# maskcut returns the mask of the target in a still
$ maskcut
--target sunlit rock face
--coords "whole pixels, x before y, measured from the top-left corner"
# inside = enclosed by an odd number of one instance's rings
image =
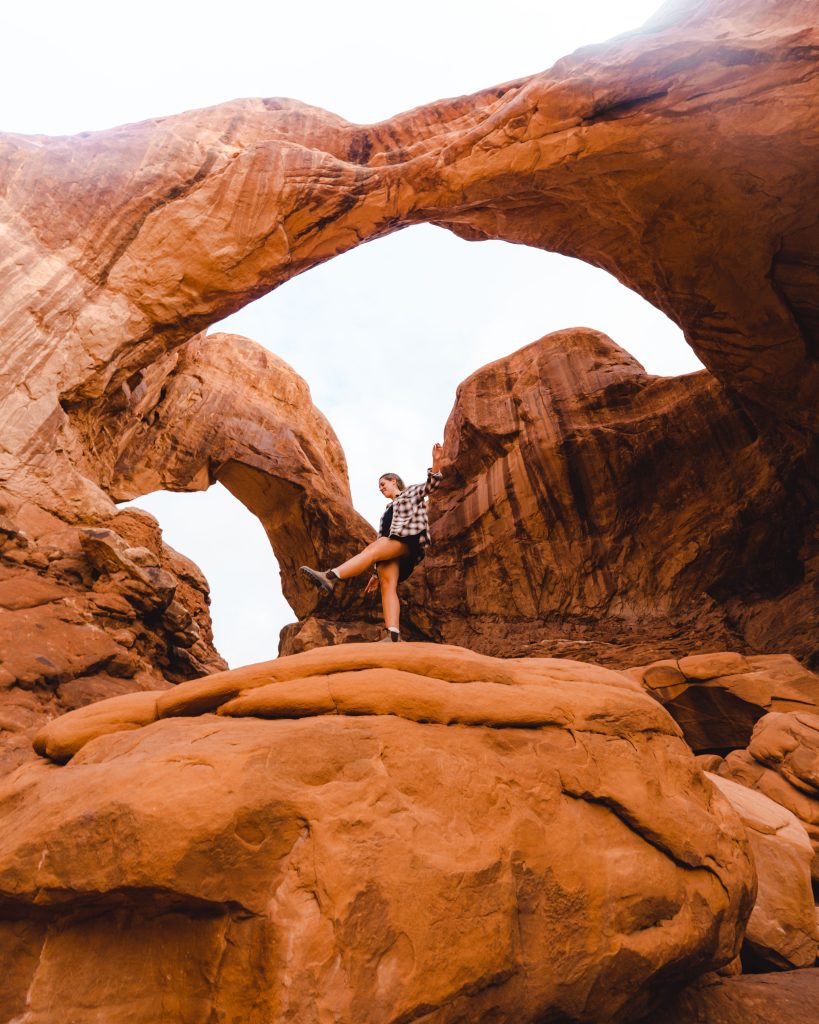
[[[26,765],[0,785],[0,894],[15,913],[0,924],[0,950],[14,954],[15,973],[3,989],[3,1018],[46,1023],[56,1004],[72,1022],[239,1019],[245,1022],[334,1020],[359,1024],[420,1019],[432,1022],[565,1020],[597,1022],[631,1019],[680,982],[734,959],[756,886],[743,826],[729,804],[703,776],[669,715],[625,674],[565,660],[493,660],[453,646],[347,644],[215,675],[167,690],[115,698],[51,722],[38,737],[37,748],[53,760]]]

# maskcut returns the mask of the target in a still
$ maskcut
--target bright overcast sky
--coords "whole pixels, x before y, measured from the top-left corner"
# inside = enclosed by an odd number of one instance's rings
[[[113,2],[32,2],[4,6],[0,17],[5,45],[0,71],[0,131],[69,135],[249,96],[290,96],[366,124],[413,107],[541,71],[572,50],[638,27],[659,7],[657,0],[575,0],[571,3],[422,0],[403,6],[373,2],[254,3]],[[499,242],[469,243],[433,226],[420,226],[363,246],[302,275],[213,328],[247,335],[283,357],[309,382],[314,401],[332,422],[347,456],[355,505],[373,523],[384,506],[375,484],[380,473],[392,469],[411,482],[424,476],[432,443],[441,437],[457,384],[477,368],[555,330],[582,325],[603,330],[639,358],[651,373],[678,374],[700,368],[672,322],[602,271],[564,257]],[[278,571],[260,524],[219,485],[202,495],[154,494],[135,503],[157,515],[167,541],[200,564],[211,584],[216,645],[233,666],[276,656],[279,628],[295,618],[282,598]]]

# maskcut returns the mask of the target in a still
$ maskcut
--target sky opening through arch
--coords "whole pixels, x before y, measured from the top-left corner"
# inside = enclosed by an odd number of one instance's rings
[[[605,272],[572,258],[502,242],[467,242],[440,228],[422,224],[361,246],[308,271],[210,328],[245,335],[284,358],[309,384],[314,403],[328,417],[346,453],[355,507],[375,525],[385,504],[376,486],[379,474],[396,470],[408,483],[424,478],[432,443],[440,438],[459,383],[475,370],[555,330],[583,325],[601,330],[637,357],[650,373],[672,376],[701,368],[679,329],[663,314]],[[215,644],[232,667],[276,656],[279,629],[295,617],[281,595],[278,568],[260,523],[218,484],[203,495],[155,493],[133,503],[157,515],[168,543],[196,561],[211,581]]]

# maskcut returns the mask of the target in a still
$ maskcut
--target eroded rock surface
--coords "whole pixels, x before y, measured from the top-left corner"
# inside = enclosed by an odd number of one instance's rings
[[[169,687],[167,683],[222,667],[211,645],[202,582],[134,520],[121,520],[112,501],[159,486],[190,490],[221,480],[262,519],[286,573],[299,560],[336,561],[336,544],[371,536],[350,507],[343,457],[301,382],[248,341],[200,336],[205,327],[297,274],[361,242],[425,220],[472,239],[497,238],[563,252],[608,269],[679,322],[709,373],[659,382],[593,331],[567,331],[545,361],[524,372],[520,352],[465,383],[446,437],[451,476],[435,524],[442,538],[410,591],[409,622],[416,633],[504,653],[569,653],[632,666],[714,649],[782,651],[815,660],[819,532],[817,525],[817,309],[815,16],[805,2],[669,3],[644,30],[577,53],[542,74],[362,127],[291,100],[247,100],[71,139],[0,137],[0,469],[6,513],[0,594],[9,655],[1,675],[5,768],[25,760],[30,735],[53,761],[23,764],[2,781],[0,857],[6,1016],[51,1024],[55,1009],[77,1021],[228,1016],[259,1023],[315,1005],[342,1020],[607,1020],[640,1014],[663,989],[735,959],[753,890],[744,830],[726,802],[704,783],[670,717],[626,676],[546,659],[500,667],[447,652],[349,650]],[[760,719],[747,752],[732,753],[719,770],[777,799],[818,835],[811,716],[798,712],[787,727]],[[293,647],[362,636],[374,615],[350,590],[329,616],[305,590],[287,593],[302,623],[285,638]]]
[[[378,125],[362,126],[292,100],[246,100],[71,138],[0,136],[4,221],[0,327],[6,348],[2,429],[7,483],[14,491],[76,514],[107,506],[90,482],[67,410],[116,392],[165,353],[261,293],[347,248],[419,221],[433,221],[469,238],[498,238],[566,253],[605,268],[674,318],[712,373],[751,403],[767,425],[772,415],[800,431],[817,429],[816,201],[819,177],[813,146],[816,131],[815,26],[810,5],[792,0],[714,0],[708,3],[666,5],[645,28],[563,59],[548,71],[475,94],[418,108]]]
[[[333,563],[339,543],[370,534],[348,506],[343,460],[323,424],[301,451],[284,436],[280,407],[261,416],[265,391],[254,378],[283,377],[275,360],[231,339],[197,340],[197,332],[282,282],[345,249],[419,221],[436,222],[469,239],[496,238],[561,251],[606,268],[676,319],[712,374],[666,384],[641,378],[648,400],[636,394],[639,372],[634,365],[598,366],[597,379],[621,380],[600,405],[569,401],[558,364],[546,408],[573,412],[573,422],[525,429],[503,410],[523,449],[492,420],[482,423],[494,444],[475,460],[463,455],[460,432],[487,417],[463,392],[451,450],[458,488],[470,494],[458,510],[452,491],[439,527],[463,571],[445,596],[453,598],[476,573],[504,601],[501,628],[488,640],[497,607],[468,588],[451,623],[418,618],[418,634],[515,654],[534,619],[546,623],[545,652],[605,656],[607,644],[631,648],[621,665],[655,660],[673,634],[706,636],[719,647],[786,650],[813,658],[817,580],[817,418],[816,207],[814,21],[805,3],[715,0],[694,5],[667,4],[644,29],[571,55],[544,73],[362,127],[292,100],[247,100],[72,138],[1,136],[0,195],[5,226],[0,245],[0,398],[0,470],[7,493],[70,520],[97,526],[114,512],[109,498],[158,485],[191,489],[220,479],[263,519],[286,573],[309,553]],[[351,596],[342,613],[284,641],[290,651],[337,632],[340,618],[357,637],[375,615]],[[286,592],[301,620],[312,613],[316,595],[292,585]],[[669,476],[679,444],[703,456],[702,476],[684,453],[678,485]],[[486,521],[488,499],[503,502],[507,530]],[[594,425],[598,415],[619,438],[618,458]],[[623,522],[615,521],[610,490],[620,487],[626,500]],[[543,543],[545,531],[554,550],[572,556],[558,573]],[[295,422],[320,420],[301,395]],[[586,342],[570,331],[561,342],[588,354]],[[645,538],[646,551],[627,549],[633,530]],[[661,562],[660,537],[671,541]],[[244,400],[257,416],[239,413]]]
[[[748,745],[756,722],[768,712],[803,711],[813,713],[819,712],[819,676],[807,670],[790,655],[743,656],[735,652],[717,652],[663,660],[630,671],[656,699],[664,705],[682,728],[688,743],[695,752],[725,752]]]
[[[106,492],[118,502],[160,489],[179,491],[203,490],[218,480],[261,520],[280,566],[283,593],[300,616],[315,605],[315,595],[296,585],[298,565],[342,561],[345,545],[362,546],[372,539],[375,531],[352,508],[345,457],[333,429],[312,402],[308,385],[288,364],[258,344],[240,336],[220,333],[197,337],[125,383],[120,391],[98,403],[79,404],[71,413],[95,457],[95,473]]]
[[[0,785],[0,888],[4,901],[3,949],[15,953],[14,983],[5,989],[5,1014],[44,1024],[55,1004],[78,1024],[97,1019],[153,1022],[171,1011],[181,1020],[211,1015],[257,1022],[327,1015],[343,1022],[494,1020],[520,1024],[553,1018],[602,1022],[637,1015],[668,987],[734,960],[753,897],[753,875],[743,827],[730,806],[700,773],[670,716],[625,674],[568,661],[489,659],[458,648],[419,644],[388,648],[349,644],[211,676],[153,694],[131,695],[76,711],[48,725],[37,745],[65,766],[43,761],[24,766]]]
[[[366,544],[374,532],[352,509],[345,459],[334,432],[312,403],[307,385],[287,364],[256,344],[238,336],[219,334],[194,338],[95,403],[67,405],[73,426],[87,448],[86,469],[117,502],[159,489],[198,491],[219,480],[261,519],[281,565],[283,589],[297,613],[306,614],[315,606],[315,595],[295,586],[297,564],[343,557],[343,543]],[[134,509],[87,517],[82,523],[68,523],[31,502],[21,503],[7,495],[5,544],[0,559],[0,667],[0,710],[0,771],[30,754],[30,738],[46,717],[91,701],[200,676],[227,667],[213,647],[206,580],[194,564],[163,544],[155,519]],[[375,632],[376,607],[356,608],[360,630]]]
[[[446,472],[430,506],[433,546],[417,578],[411,579],[409,618],[422,635],[495,653],[562,655],[624,666],[664,657],[715,649],[791,652],[811,663],[819,657],[819,501],[815,481],[794,473],[795,452],[786,442],[774,447],[712,376],[704,372],[676,378],[656,378],[606,336],[586,329],[556,332],[478,371],[461,385],[445,433]]]
[[[0,775],[32,756],[31,739],[47,718],[116,694],[153,690],[227,667],[213,647],[209,611],[209,587],[197,566],[162,542],[160,529],[151,515],[129,508],[108,519],[105,529],[69,525],[33,506],[16,507],[13,521],[25,527],[18,529],[8,516],[0,545]]]
[[[811,882],[812,847],[805,828],[794,814],[760,793],[715,774],[708,774],[711,780],[731,803],[745,825],[751,848],[757,879],[757,895],[747,927],[743,949],[743,957],[753,969],[788,969],[814,967],[818,952],[817,917]]]
[[[719,774],[760,792],[789,810],[802,822],[813,844],[814,854],[812,869],[814,881],[819,883],[819,715],[801,712],[767,714],[756,725],[747,749],[732,751],[717,768]]]

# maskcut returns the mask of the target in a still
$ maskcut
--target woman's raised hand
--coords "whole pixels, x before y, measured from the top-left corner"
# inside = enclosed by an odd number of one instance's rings
[[[432,465],[433,471],[438,472],[442,455],[443,448],[441,443],[434,443],[432,450]]]

